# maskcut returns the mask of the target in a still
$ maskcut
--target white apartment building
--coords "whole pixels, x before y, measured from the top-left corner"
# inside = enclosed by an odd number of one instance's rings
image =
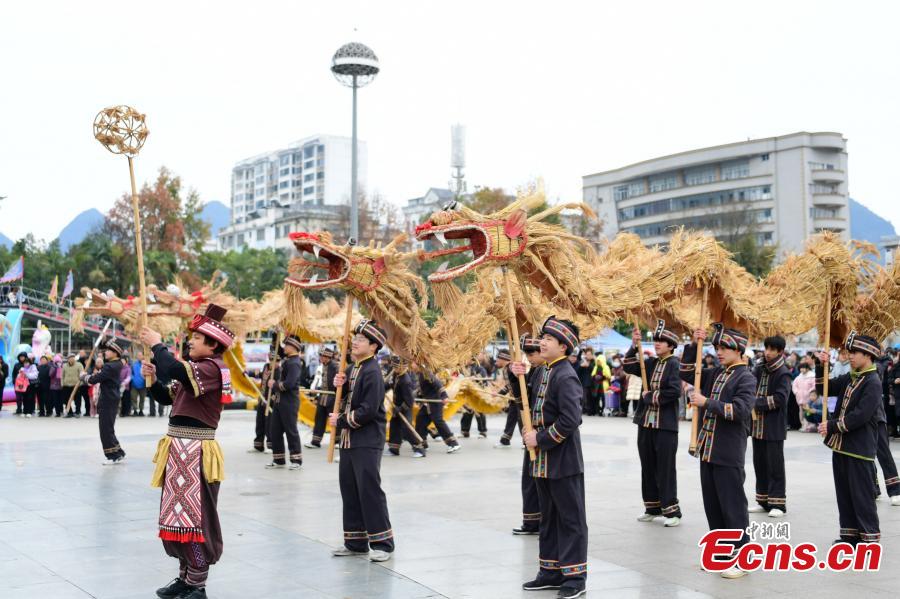
[[[751,140],[689,151],[653,159],[583,177],[583,199],[598,213],[604,224],[604,234],[611,237],[621,231],[635,232],[648,245],[664,243],[676,227],[708,231],[720,237],[732,235],[738,230],[753,232],[760,244],[778,246],[779,253],[800,251],[807,236],[826,230],[833,231],[848,239],[850,234],[846,140],[839,132],[800,132],[782,136]]]
[[[257,155],[238,162],[232,169],[231,224],[218,232],[218,246],[220,250],[250,248],[291,247],[286,234],[296,230],[316,230],[333,228],[344,218],[350,198],[352,141],[349,137],[317,135],[291,143],[285,148]],[[365,189],[367,169],[367,155],[365,142],[360,141],[358,147],[358,177],[359,189]]]

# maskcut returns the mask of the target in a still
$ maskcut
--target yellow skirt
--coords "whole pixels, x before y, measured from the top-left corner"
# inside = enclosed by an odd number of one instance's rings
[[[202,468],[204,477],[208,483],[220,482],[224,480],[224,457],[220,446],[216,440],[201,440]],[[162,488],[165,480],[165,469],[172,438],[167,435],[159,440],[153,462],[156,466],[151,481],[151,487]]]

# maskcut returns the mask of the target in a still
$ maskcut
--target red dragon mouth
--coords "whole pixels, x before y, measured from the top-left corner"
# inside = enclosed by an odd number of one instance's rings
[[[441,245],[440,249],[420,252],[419,259],[423,262],[471,252],[472,258],[463,264],[450,268],[445,260],[438,269],[427,277],[430,282],[439,282],[449,280],[460,276],[484,263],[492,251],[492,240],[483,227],[465,224],[434,225],[430,223],[426,223],[416,228],[416,239],[423,242],[428,241]],[[450,241],[462,241],[454,246]]]
[[[321,243],[319,235],[303,232],[297,232],[289,234],[300,256],[291,261],[292,266],[300,266],[299,274],[287,277],[285,282],[303,289],[320,289],[330,287],[340,283],[346,279],[350,271],[350,263],[349,259],[332,251],[325,245]]]

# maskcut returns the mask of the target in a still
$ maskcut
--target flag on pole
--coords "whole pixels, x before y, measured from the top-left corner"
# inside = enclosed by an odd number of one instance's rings
[[[0,279],[0,283],[6,283],[22,279],[24,274],[24,256],[20,256],[19,260],[16,261]]]
[[[61,299],[64,299],[70,296],[74,289],[74,282],[72,270],[71,269],[68,273],[65,283]]]
[[[58,275],[54,277],[48,297],[51,303],[57,303],[58,287]]]

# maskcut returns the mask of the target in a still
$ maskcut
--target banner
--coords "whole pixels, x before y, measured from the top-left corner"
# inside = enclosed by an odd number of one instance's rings
[[[70,296],[73,291],[74,287],[74,282],[72,270],[71,269],[68,273],[61,298],[62,300]]]
[[[51,303],[56,303],[58,298],[58,275],[54,277],[48,297]]]
[[[11,266],[4,276],[0,279],[0,283],[6,283],[22,279],[24,274],[24,256],[20,256],[19,260]]]

